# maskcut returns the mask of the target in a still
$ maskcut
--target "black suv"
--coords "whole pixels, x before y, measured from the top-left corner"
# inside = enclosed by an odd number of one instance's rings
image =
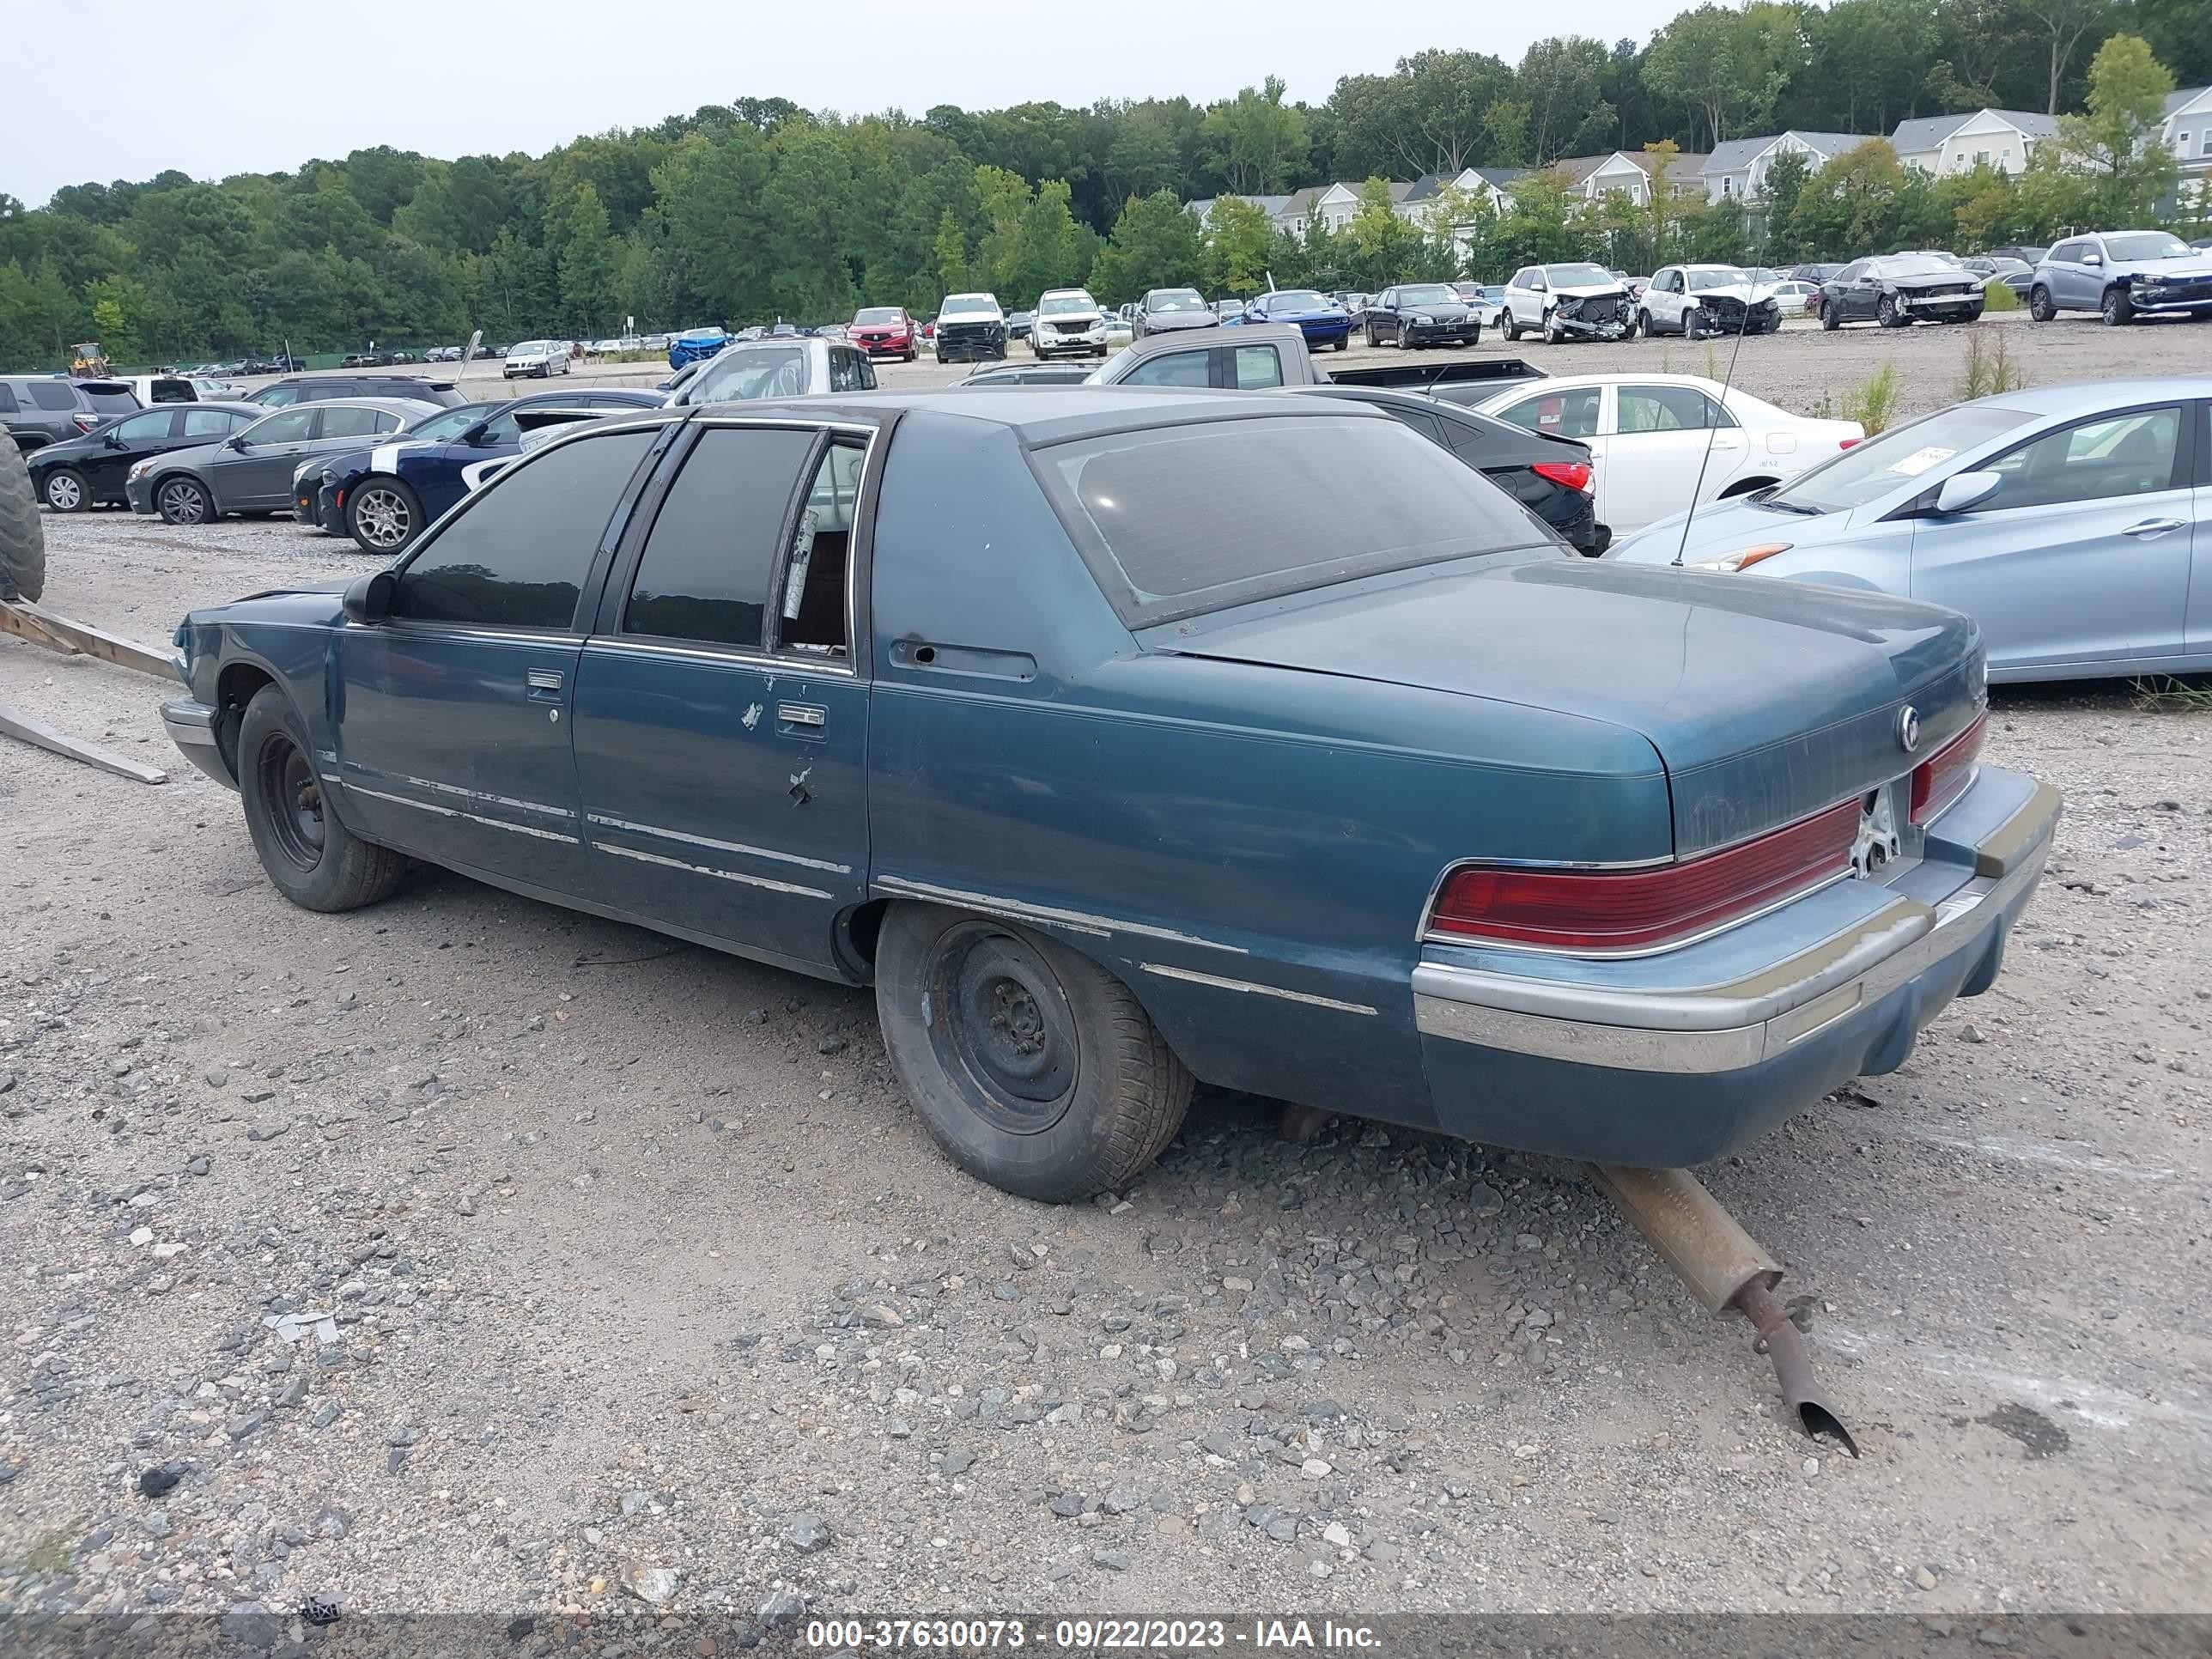
[[[365,397],[411,398],[448,407],[458,406],[467,401],[450,380],[435,380],[424,377],[380,374],[320,374],[286,378],[251,393],[246,400],[272,409],[300,402]]]
[[[137,410],[142,407],[128,383],[113,380],[74,380],[55,376],[0,376],[0,423],[26,453],[52,443],[76,438],[111,417]]]

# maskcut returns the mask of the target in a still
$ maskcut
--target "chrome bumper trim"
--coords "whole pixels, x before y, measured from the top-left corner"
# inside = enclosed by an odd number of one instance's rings
[[[1412,975],[1417,1025],[1424,1034],[1526,1054],[1626,1070],[1698,1074],[1741,1070],[1770,1059],[1920,975],[1970,941],[1982,916],[2006,908],[2040,878],[2061,808],[2057,791],[2039,784],[2019,810],[1977,847],[1976,875],[1934,907],[1899,896],[1868,921],[1745,979],[1701,989],[1653,992],[1533,980],[1424,962]]]

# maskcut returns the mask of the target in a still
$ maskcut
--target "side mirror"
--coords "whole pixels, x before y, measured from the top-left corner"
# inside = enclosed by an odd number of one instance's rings
[[[114,431],[111,430],[103,435],[103,445],[109,448],[123,448],[123,441]]]
[[[2002,475],[1996,471],[1985,470],[1958,473],[1945,480],[1937,491],[1935,504],[1936,513],[1947,515],[1965,512],[1984,501],[1998,489],[2003,481]]]
[[[362,625],[375,625],[389,618],[398,579],[390,569],[375,571],[356,579],[345,590],[341,602],[343,611],[350,622]]]
[[[234,451],[243,451],[252,447],[252,441],[241,435],[234,435],[226,441],[225,447]]]

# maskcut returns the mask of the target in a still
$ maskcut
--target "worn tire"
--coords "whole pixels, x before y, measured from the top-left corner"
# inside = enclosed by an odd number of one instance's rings
[[[1345,335],[1338,338],[1334,343],[1333,349],[1340,352],[1349,350],[1349,329]]]
[[[271,684],[255,694],[242,718],[236,748],[238,780],[249,833],[263,867],[280,892],[303,908],[326,913],[349,910],[380,901],[393,891],[405,871],[404,854],[352,835],[324,805],[312,746],[302,718],[282,689]]]
[[[1127,988],[1076,951],[1015,923],[934,905],[901,902],[885,915],[877,946],[876,980],[878,1017],[894,1070],[934,1140],[959,1167],[1006,1192],[1047,1202],[1075,1202],[1122,1188],[1155,1159],[1180,1127],[1194,1081]]]
[[[1840,319],[1834,307],[1823,305],[1819,313],[1821,326],[1824,331],[1834,331],[1840,327]]]
[[[83,474],[73,466],[56,467],[47,473],[41,483],[40,493],[47,507],[57,514],[81,513],[91,507],[93,498],[88,482]]]
[[[2106,326],[2126,326],[2135,319],[2135,311],[2128,294],[2115,284],[2105,291],[2100,304],[2100,318]]]
[[[1884,295],[1877,301],[1876,320],[1879,326],[1893,328],[1905,325],[1909,320],[1899,310],[1895,301],[1891,295]]]
[[[0,599],[38,599],[43,592],[46,566],[43,525],[22,452],[4,432],[0,432]]]

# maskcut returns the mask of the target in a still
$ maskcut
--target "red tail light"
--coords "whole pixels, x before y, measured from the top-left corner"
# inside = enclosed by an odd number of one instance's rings
[[[1910,816],[1915,824],[1929,823],[1957,799],[1970,784],[1986,736],[1987,716],[1985,712],[1914,770],[1911,775]]]
[[[1841,439],[1838,445],[1839,450],[1847,450],[1861,443],[1864,440],[1858,438],[1847,438]]]
[[[86,413],[78,413],[72,416],[73,423],[81,433],[90,433],[99,423],[100,416]]]
[[[1588,491],[1591,486],[1592,469],[1589,464],[1583,462],[1543,462],[1532,465],[1531,470],[1539,476],[1567,488],[1579,491]]]
[[[1429,929],[1437,937],[1590,953],[1619,952],[1667,945],[1705,933],[1847,872],[1860,819],[1861,802],[1855,797],[1798,822],[1711,854],[1641,869],[1572,871],[1467,866],[1453,871],[1442,884]]]

